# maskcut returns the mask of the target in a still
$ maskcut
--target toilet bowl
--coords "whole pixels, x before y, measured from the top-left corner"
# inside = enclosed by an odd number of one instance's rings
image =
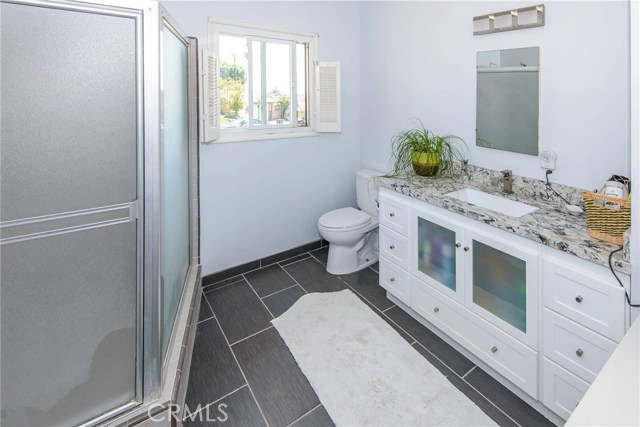
[[[341,208],[328,212],[321,216],[318,222],[318,227],[320,235],[329,242],[329,252],[326,270],[332,274],[346,274],[358,271],[378,261],[378,221],[376,200],[377,196],[377,187],[374,181],[374,177],[382,175],[374,171],[362,170],[357,173],[356,186],[358,205],[362,210],[351,207]]]

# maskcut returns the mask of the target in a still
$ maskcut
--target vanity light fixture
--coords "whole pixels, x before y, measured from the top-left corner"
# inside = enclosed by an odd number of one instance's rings
[[[544,26],[545,22],[545,7],[543,3],[539,5],[526,7],[515,9],[473,17],[473,27],[474,35],[488,34],[498,32],[514,30]]]

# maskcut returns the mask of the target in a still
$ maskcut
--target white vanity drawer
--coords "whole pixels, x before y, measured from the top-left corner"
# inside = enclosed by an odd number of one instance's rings
[[[380,200],[379,219],[380,223],[388,228],[405,236],[408,236],[409,228],[409,215],[410,209],[409,205],[391,195],[384,191],[382,191],[380,195]]]
[[[545,259],[543,269],[543,300],[545,306],[617,342],[621,341],[625,331],[625,306],[624,291],[622,287],[612,285],[605,277],[593,274],[587,274],[570,265]]]
[[[418,279],[412,277],[411,281],[412,297],[412,309],[453,338],[525,392],[537,399],[538,395],[538,387],[537,352],[506,334],[483,319],[472,313],[449,298],[434,290]]]
[[[544,405],[565,420],[569,417],[588,389],[590,384],[584,381],[546,358],[543,358],[542,393],[542,401]]]
[[[572,321],[545,308],[543,312],[543,338],[542,342],[544,355],[558,364],[590,383],[594,380],[616,347],[616,343]]]
[[[401,301],[410,306],[409,273],[402,269],[395,264],[381,256],[380,259],[380,268],[379,275],[380,285],[390,293]]]
[[[381,226],[379,230],[380,241],[379,244],[379,251],[382,256],[391,261],[392,261],[402,268],[408,271],[409,265],[409,258],[408,253],[409,249],[408,238],[388,229],[384,226]]]

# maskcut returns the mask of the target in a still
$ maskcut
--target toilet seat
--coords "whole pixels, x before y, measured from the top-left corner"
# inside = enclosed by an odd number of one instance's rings
[[[338,209],[328,212],[321,216],[318,222],[319,226],[326,229],[336,231],[342,230],[345,231],[361,228],[366,226],[371,223],[371,215],[352,207]]]

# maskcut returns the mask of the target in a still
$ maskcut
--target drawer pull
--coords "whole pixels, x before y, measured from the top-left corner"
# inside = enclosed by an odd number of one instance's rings
[[[584,353],[585,352],[581,349],[577,349],[576,352],[576,354],[578,357],[582,357]]]
[[[436,307],[432,310],[436,313],[438,313],[440,309],[438,308],[440,307]]]
[[[389,214],[390,217],[394,217],[395,216],[395,212],[394,214],[393,212]]]
[[[388,280],[391,282],[395,282],[395,278],[393,277],[392,277]]]
[[[461,247],[461,243],[456,243],[455,246],[457,248]]]
[[[390,245],[389,248],[391,250],[395,249],[395,246],[394,245]]]
[[[580,295],[579,295],[575,297],[575,301],[578,303],[581,303],[583,301],[583,297]]]
[[[492,354],[493,353],[496,353],[498,350],[499,349],[495,346],[494,345],[491,349]]]
[[[465,246],[464,249],[464,251],[469,251],[470,248],[467,246]]]

